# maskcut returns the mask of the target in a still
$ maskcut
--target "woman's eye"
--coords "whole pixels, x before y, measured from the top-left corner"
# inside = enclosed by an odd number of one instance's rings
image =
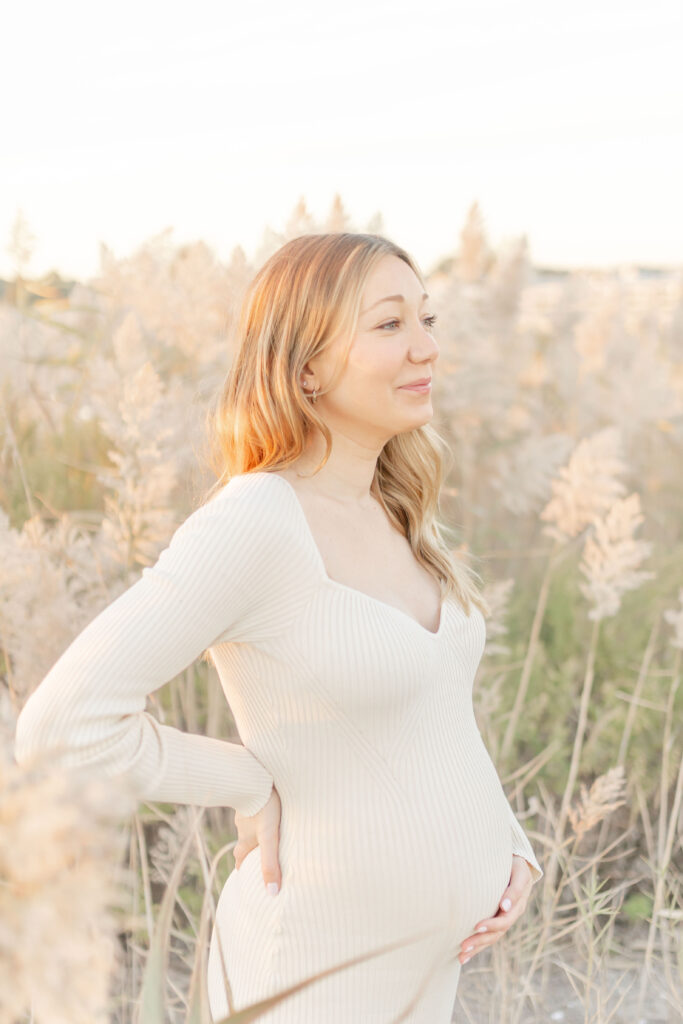
[[[437,315],[432,315],[424,318],[424,321],[430,331],[433,327],[437,319]],[[380,329],[383,329],[387,327],[393,327],[401,322],[397,320],[394,320],[381,325],[380,324]]]

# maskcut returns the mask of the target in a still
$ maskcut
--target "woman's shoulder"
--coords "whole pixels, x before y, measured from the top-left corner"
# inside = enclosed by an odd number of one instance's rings
[[[277,561],[287,557],[291,532],[287,516],[283,514],[282,493],[265,472],[237,474],[196,507],[177,527],[169,543],[169,552],[164,554],[165,562],[174,554],[183,551],[204,552],[217,563],[234,562],[246,557],[265,566],[270,561]]]
[[[207,501],[194,512],[186,522],[201,528],[205,526],[220,546],[233,550],[236,543],[243,550],[252,549],[253,556],[263,564],[270,562],[279,564],[290,563],[293,568],[301,552],[302,535],[298,511],[288,492],[289,486],[273,471],[250,471],[235,475]]]
[[[275,474],[268,471],[250,471],[233,475],[230,479],[196,510],[209,509],[213,512],[237,518],[246,518],[252,521],[254,516],[258,522],[276,522],[280,519],[285,497],[280,486],[272,481]]]
[[[238,633],[234,631],[226,638],[247,640],[264,639],[285,631],[295,619],[301,607],[308,599],[316,584],[316,574],[303,572],[302,539],[295,509],[282,482],[271,471],[253,471],[233,476],[203,508],[215,507],[219,515],[211,531],[216,538],[218,562],[226,562],[225,571],[233,576],[236,587],[242,589],[242,619]]]

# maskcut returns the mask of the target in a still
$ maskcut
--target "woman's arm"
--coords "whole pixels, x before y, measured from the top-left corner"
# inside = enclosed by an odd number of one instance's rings
[[[240,636],[240,628],[261,598],[277,555],[276,520],[266,503],[258,480],[236,477],[216,497],[192,513],[176,531],[154,565],[143,569],[140,579],[96,616],[67,648],[25,704],[18,718],[14,748],[16,761],[23,764],[40,755],[52,755],[66,767],[92,769],[108,777],[125,776],[139,798],[206,806],[227,805],[250,817],[265,805],[274,783],[271,774],[245,746],[187,732],[162,724],[144,709],[146,696],[176,677],[217,640]]]
[[[531,870],[533,878],[533,883],[537,882],[544,874],[535,856],[528,838],[525,832],[516,817],[508,800],[508,809],[512,835],[512,854],[520,856],[527,861]]]

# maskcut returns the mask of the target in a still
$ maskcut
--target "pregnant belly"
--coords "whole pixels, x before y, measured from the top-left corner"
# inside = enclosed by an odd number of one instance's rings
[[[368,790],[361,799],[348,792],[349,805],[328,799],[315,807],[283,799],[279,851],[283,887],[275,898],[266,893],[259,847],[254,848],[228,878],[217,905],[216,922],[233,983],[242,1005],[324,968],[394,943],[406,943],[398,950],[370,958],[358,971],[391,972],[391,988],[427,969],[433,957],[456,961],[460,944],[482,918],[494,915],[511,870],[511,839],[505,797],[494,772],[468,787],[451,785],[446,771],[437,785],[408,794],[400,806],[391,806]],[[222,971],[215,930],[210,947],[209,982],[213,1001],[222,989]]]
[[[457,944],[484,917],[495,915],[512,867],[511,833],[504,793],[492,765],[490,772],[480,773],[472,784],[453,783],[445,771],[438,783],[407,792],[400,804],[390,805],[381,792],[347,793],[346,798],[311,807],[283,799],[279,853],[282,881],[283,912],[313,934],[342,931],[349,937],[393,938],[430,928],[441,928]],[[271,899],[264,889],[259,852],[254,850],[241,865],[249,898],[261,904]]]
[[[265,891],[259,847],[251,851],[226,883],[217,915],[242,941],[253,932],[255,944],[270,934],[285,948],[305,942],[326,953],[352,952],[433,929],[456,956],[459,944],[482,918],[495,915],[512,867],[511,833],[507,803],[500,781],[478,733],[473,729],[442,745],[432,729],[428,772],[417,745],[404,751],[401,765],[387,766],[400,787],[400,799],[390,800],[379,776],[364,775],[362,792],[354,791],[353,775],[327,779],[323,794],[312,786],[289,787],[274,780],[283,804],[278,855],[282,876],[282,890],[274,899]]]

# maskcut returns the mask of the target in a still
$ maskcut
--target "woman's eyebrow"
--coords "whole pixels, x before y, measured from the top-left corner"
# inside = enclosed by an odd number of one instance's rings
[[[404,296],[400,294],[388,296],[379,300],[367,309],[361,312],[363,313],[368,312],[376,306],[382,303],[390,301],[395,301],[404,302],[405,300]],[[427,292],[422,295],[422,301],[426,300],[429,296]]]

